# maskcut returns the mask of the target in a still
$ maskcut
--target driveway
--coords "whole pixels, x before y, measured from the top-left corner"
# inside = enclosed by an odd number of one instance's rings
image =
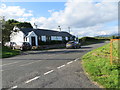
[[[89,80],[84,73],[84,72],[81,65],[81,57],[88,52],[105,44],[106,43],[98,43],[100,44],[96,44],[85,46],[79,49],[57,49],[42,51],[28,51],[21,55],[15,57],[4,59],[2,61],[2,71],[1,69],[2,75],[2,82],[3,88],[9,88],[7,89],[18,88],[100,88]]]

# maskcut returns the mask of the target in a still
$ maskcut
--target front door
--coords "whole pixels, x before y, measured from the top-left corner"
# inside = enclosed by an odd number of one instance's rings
[[[36,44],[35,37],[31,37],[31,42],[32,46],[36,46]]]

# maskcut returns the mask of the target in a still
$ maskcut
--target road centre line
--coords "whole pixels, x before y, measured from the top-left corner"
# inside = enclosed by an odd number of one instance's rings
[[[14,89],[18,87],[19,86],[15,86],[11,87],[11,89]]]
[[[19,61],[11,63],[0,65],[0,66],[4,66],[13,64],[21,62],[22,61]]]
[[[79,58],[78,58],[73,61],[75,61],[79,60]]]
[[[21,65],[19,66],[26,66],[37,62],[42,61],[40,60],[38,61],[36,61],[29,63]]]
[[[5,70],[0,70],[1,72]]]
[[[29,80],[28,80],[25,82],[26,84],[31,82],[35,80],[40,78],[40,76],[37,76],[33,78]],[[45,73],[43,74],[46,75],[53,72],[55,70],[51,70]],[[22,65],[21,66],[29,65],[30,64],[41,61],[40,59],[39,61],[37,61],[30,63]],[[65,67],[65,63],[64,65],[62,65],[56,68],[58,68],[59,69],[63,67]],[[11,89],[14,89],[18,87],[19,86],[15,86],[11,87]],[[66,64],[69,64],[73,63],[74,62],[72,61],[71,61]],[[79,60],[79,58],[78,58],[74,60],[75,61]]]
[[[74,62],[72,61],[71,61],[66,64],[70,64]]]
[[[39,76],[38,76],[34,77],[34,78],[29,80],[25,82],[26,84],[31,82],[41,77]]]
[[[46,75],[53,72],[55,70],[51,70],[45,73],[43,74]]]
[[[62,65],[56,68],[58,68],[59,69],[65,66],[66,65]]]

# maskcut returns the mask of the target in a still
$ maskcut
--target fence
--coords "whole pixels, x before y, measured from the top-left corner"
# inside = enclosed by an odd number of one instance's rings
[[[117,65],[120,61],[120,39],[111,39],[110,44],[110,60],[111,66],[113,63],[117,63]]]

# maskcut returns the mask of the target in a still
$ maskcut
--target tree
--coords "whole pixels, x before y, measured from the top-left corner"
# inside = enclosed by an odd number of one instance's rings
[[[20,23],[19,22],[13,19],[9,19],[7,22],[10,24],[16,23]]]
[[[31,24],[28,22],[20,22],[16,25],[20,28],[33,28]]]
[[[1,30],[2,30],[2,44],[4,45],[5,42],[10,41],[10,35],[14,27],[14,26],[18,26],[20,28],[33,28],[31,24],[28,22],[20,22],[13,19],[6,21],[3,19],[5,23],[4,24]]]
[[[13,19],[9,19],[7,22],[10,24],[14,24],[13,25],[18,27],[21,28],[33,28],[31,24],[32,23],[26,22],[20,22]]]
[[[4,26],[4,28],[2,28],[2,44],[4,45],[5,42],[10,41],[10,37],[11,31],[12,31],[14,26],[13,25],[8,23],[7,21]]]

